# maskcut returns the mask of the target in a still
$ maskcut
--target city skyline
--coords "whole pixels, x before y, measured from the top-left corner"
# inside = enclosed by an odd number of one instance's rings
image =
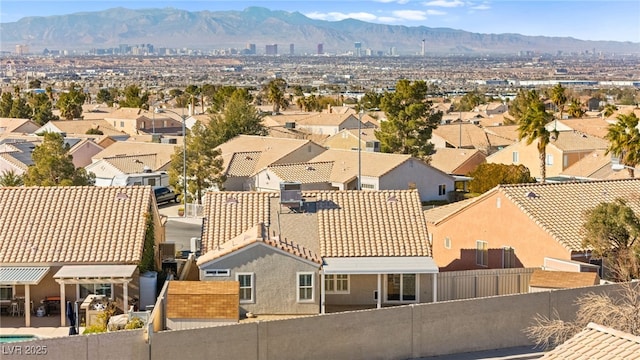
[[[571,37],[583,40],[606,40],[640,42],[640,2],[628,0],[608,1],[571,0],[559,1],[487,1],[431,0],[416,1],[408,0],[326,1],[178,1],[90,1],[30,1],[4,0],[0,9],[0,23],[14,22],[29,16],[49,16],[98,11],[118,7],[137,9],[170,7],[190,11],[241,11],[251,6],[257,6],[290,12],[299,12],[312,19],[337,21],[349,18],[380,24],[452,28],[479,33],[515,33],[530,36]]]

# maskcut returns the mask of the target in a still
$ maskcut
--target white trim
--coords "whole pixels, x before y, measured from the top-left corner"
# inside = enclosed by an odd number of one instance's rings
[[[315,267],[319,265],[319,263],[309,260],[273,246],[269,244],[265,243],[261,241],[257,241],[253,243],[219,257],[215,259],[210,260],[198,265],[198,269],[204,269],[208,267],[213,265],[218,262],[237,255],[243,252],[251,249],[258,246],[262,246],[271,249],[276,252],[286,255],[290,257],[311,265]],[[205,256],[210,252],[208,252],[202,256]]]
[[[486,267],[488,267],[488,261],[489,263],[488,254],[488,242],[483,240],[476,240],[476,254],[475,252],[476,258],[476,265]],[[486,255],[486,264],[478,262],[478,256],[480,251],[487,254]],[[478,246],[481,242],[482,243],[484,244],[486,249],[479,250]],[[483,262],[485,260],[483,254],[482,258]]]
[[[249,272],[239,272],[235,274],[236,281],[239,281],[239,277],[242,276],[250,276],[250,287],[248,287],[252,290],[250,292],[251,296],[250,299],[240,299],[240,303],[255,303],[255,273]],[[244,289],[243,288],[242,284],[240,284],[240,290]]]
[[[384,299],[385,303],[399,304],[410,303],[419,303],[419,295],[420,291],[419,284],[420,283],[419,278],[419,274],[412,274],[402,273],[400,274],[385,274],[384,289]],[[399,292],[400,300],[389,300],[388,297],[389,296],[388,289],[388,284],[389,278],[388,280],[389,275],[400,275],[400,294]],[[403,288],[404,284],[403,277],[406,275],[414,275],[415,287],[415,300],[403,300]]]
[[[314,302],[315,296],[315,272],[296,272],[296,298],[297,302],[302,303],[307,303]],[[305,286],[305,289],[311,288],[311,299],[301,299],[300,292],[301,288],[300,277],[304,275],[310,275],[311,281],[310,286]]]
[[[333,290],[328,290],[328,289],[325,284],[325,294],[350,294],[351,283],[350,280],[350,275],[346,274],[325,274],[324,277],[325,281],[324,285],[327,281],[329,281],[333,283]],[[338,290],[337,287],[339,281],[344,281],[344,279],[337,279],[338,276],[346,276],[347,289],[345,290]]]

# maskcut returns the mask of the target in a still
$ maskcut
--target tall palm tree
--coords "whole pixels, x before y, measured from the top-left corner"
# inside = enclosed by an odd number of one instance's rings
[[[15,173],[14,170],[4,170],[0,176],[0,187],[18,187],[24,185],[23,177],[22,176]]]
[[[628,114],[621,114],[617,116],[618,121],[608,126],[608,132],[605,137],[609,142],[609,146],[607,150],[607,154],[611,154],[619,158],[620,164],[626,166],[630,177],[634,178],[634,169],[640,162],[640,131],[638,128],[639,118],[632,112]]]
[[[604,108],[604,117],[608,117],[614,114],[618,109],[616,105],[612,104],[606,104]]]
[[[567,102],[567,97],[565,94],[565,90],[559,82],[558,84],[551,89],[550,96],[551,100],[559,111],[559,119],[562,119],[563,112],[565,103]]]
[[[281,108],[286,108],[289,104],[288,100],[285,95],[286,81],[280,78],[271,81],[267,86],[266,90],[266,94],[267,100],[273,104],[273,112],[278,113]]]
[[[529,101],[520,118],[518,124],[519,141],[525,139],[528,146],[537,140],[537,148],[539,153],[541,181],[544,184],[546,177],[546,147],[552,138],[557,138],[559,134],[555,129],[551,131],[547,130],[546,126],[554,116],[546,112],[544,104],[537,94],[536,90],[532,90],[526,95]]]
[[[582,106],[582,104],[578,99],[574,98],[572,98],[569,105],[568,110],[569,115],[575,118],[581,118],[584,114],[585,112]]]

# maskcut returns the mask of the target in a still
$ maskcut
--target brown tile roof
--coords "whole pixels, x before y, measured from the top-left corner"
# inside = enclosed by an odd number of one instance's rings
[[[287,241],[286,239],[282,240],[276,237],[269,238],[268,232],[262,224],[260,224],[244,232],[240,235],[222,244],[218,247],[206,253],[198,258],[197,262],[198,266],[232,253],[236,251],[257,243],[262,243],[274,248],[284,251],[292,255],[318,264],[322,264],[322,259],[314,252],[296,243]]]
[[[488,147],[489,143],[486,134],[483,129],[475,125],[467,123],[460,124],[456,123],[457,124],[441,125],[433,130],[433,134],[443,139],[448,143],[457,146],[461,143],[461,147],[473,147],[479,149],[484,149]]]
[[[118,156],[127,156],[156,154],[156,162],[152,168],[156,169],[160,169],[170,162],[172,156],[175,152],[176,148],[181,148],[183,144],[170,144],[146,142],[116,141],[97,154],[92,157],[94,161],[99,159],[110,158]]]
[[[69,134],[85,134],[90,129],[97,129],[102,131],[104,135],[123,135],[123,133],[112,126],[108,121],[104,120],[75,120],[71,121],[65,120],[59,120],[57,121],[50,121],[48,126],[54,126],[62,132]]]
[[[549,144],[550,146],[554,146],[563,151],[579,151],[601,149],[606,149],[608,146],[608,142],[600,138],[579,133],[572,131],[561,131],[556,140],[551,140]]]
[[[0,262],[5,264],[80,263],[102,263],[137,264],[141,259],[146,227],[146,216],[152,203],[152,192],[150,187],[22,187],[20,188],[0,188]]]
[[[605,179],[621,179],[628,178],[629,174],[626,170],[622,171],[614,171],[611,167],[611,156],[605,154],[607,150],[595,150],[564,170],[560,175],[582,179],[604,180]]]
[[[579,133],[599,138],[604,139],[608,131],[609,122],[608,122],[600,117],[592,117],[588,118],[575,118],[558,120],[558,122],[563,124]]]
[[[619,197],[629,200],[628,204],[636,214],[640,214],[640,179],[626,179],[624,180],[613,180],[563,183],[527,184],[499,186],[497,189],[513,202],[536,223],[544,229],[561,244],[571,251],[582,251],[586,249],[582,246],[584,216],[586,211],[592,209],[602,202],[610,202]]]
[[[640,352],[640,336],[637,336],[593,323],[589,323],[586,328],[554,349],[544,354],[541,359],[576,360],[587,359],[610,360],[626,360],[637,359]]]
[[[311,160],[315,162],[334,162],[330,178],[332,182],[346,183],[358,175],[358,151],[335,149],[328,149]],[[411,159],[411,155],[382,153],[361,151],[361,162],[361,174],[364,176],[379,177],[384,175],[408,160]]]
[[[0,134],[7,133],[11,133],[26,124],[31,123],[35,125],[30,119],[14,118],[4,118],[0,117]]]
[[[154,115],[150,112],[142,109],[136,108],[123,107],[115,110],[105,115],[104,119],[114,119],[118,120],[123,119],[121,120],[128,119],[136,119],[143,116],[147,116],[148,117]],[[164,113],[161,115],[166,116]]]
[[[299,182],[305,184],[312,183],[329,182],[334,162],[330,161],[326,162],[312,162],[292,164],[280,164],[269,166],[268,169],[277,175],[281,179],[285,181]]]
[[[154,171],[159,169],[155,167],[158,165],[157,154],[141,154],[139,155],[130,155],[109,157],[102,160],[110,164],[123,173],[126,174],[142,173],[146,167]]]
[[[479,197],[459,201],[448,204],[431,208],[424,211],[426,222],[433,224],[437,224],[451,215],[464,208],[478,199]]]
[[[431,159],[429,163],[432,166],[448,174],[452,173],[475,155],[481,151],[474,149],[441,148],[436,148],[434,153],[430,155]]]
[[[482,129],[489,134],[492,134],[501,138],[511,141],[511,143],[515,143],[518,139],[518,134],[517,125],[504,125],[500,126],[487,126]]]
[[[247,177],[252,175],[255,171],[262,152],[256,151],[251,152],[240,152],[231,154],[229,161],[225,161],[228,165],[227,169],[226,174],[231,177]],[[224,156],[222,160],[226,160]]]
[[[577,272],[555,271],[547,271],[539,269],[535,269],[531,276],[530,283],[531,287],[541,288],[558,289],[584,287],[598,285],[600,281],[600,279],[597,272]]]
[[[205,252],[220,247],[227,241],[237,237],[247,230],[259,224],[269,225],[269,231],[279,231],[286,243],[297,244],[312,252],[316,252],[323,257],[409,256],[431,256],[425,219],[423,214],[418,192],[414,190],[399,190],[395,191],[329,191],[303,192],[302,196],[315,206],[315,210],[302,213],[283,213],[277,198],[278,193],[246,192],[208,192],[205,201],[205,227],[203,231],[203,247]],[[310,241],[314,237],[312,233],[317,234],[317,239]],[[269,201],[273,197],[273,205]]]

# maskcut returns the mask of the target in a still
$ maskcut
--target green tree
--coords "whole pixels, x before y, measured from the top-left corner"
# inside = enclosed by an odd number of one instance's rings
[[[33,150],[32,157],[34,164],[30,166],[24,176],[24,182],[26,186],[78,186],[93,185],[95,181],[95,175],[91,173],[87,173],[84,168],[75,168],[72,157],[69,153],[70,146],[64,143],[63,135],[56,133],[50,133],[48,132],[43,134],[43,142]]]
[[[112,93],[109,89],[105,88],[101,88],[98,92],[96,96],[96,99],[98,103],[104,103],[108,105],[106,106],[112,107],[114,103],[115,98],[114,98]]]
[[[358,112],[361,110],[379,109],[382,98],[382,94],[370,90],[365,93],[356,107],[356,111]]]
[[[526,166],[522,165],[491,163],[482,163],[474,170],[467,175],[472,178],[469,184],[469,190],[473,193],[483,193],[501,184],[535,183],[536,179],[530,175],[530,171]]]
[[[9,115],[13,106],[13,96],[11,92],[3,92],[0,98],[0,117],[9,117]]]
[[[564,106],[567,101],[567,97],[565,93],[565,90],[559,82],[557,85],[550,89],[550,98],[553,103],[559,111],[559,119],[562,119],[563,112],[564,110]]]
[[[61,112],[61,116],[67,120],[72,120],[76,118],[80,118],[82,114],[82,106],[86,99],[86,95],[82,91],[82,89],[74,84],[71,84],[66,92],[60,93],[58,101],[56,105]]]
[[[630,177],[634,178],[634,169],[640,162],[640,131],[638,128],[639,120],[635,113],[631,112],[628,114],[619,114],[617,117],[617,122],[608,126],[608,131],[605,137],[609,142],[609,146],[606,154],[611,154],[619,158],[619,162],[627,167]]]
[[[39,79],[29,80],[29,88],[32,89],[38,89],[41,87],[42,83]]]
[[[289,104],[289,102],[285,95],[285,91],[287,86],[286,80],[279,78],[273,80],[268,83],[264,91],[265,91],[267,100],[268,101],[273,104],[273,112],[278,113],[281,108],[286,108]]]
[[[519,140],[526,140],[526,144],[530,145],[537,140],[537,148],[539,155],[540,172],[541,176],[541,182],[544,183],[546,178],[546,147],[549,143],[552,137],[558,138],[559,134],[558,130],[549,131],[546,127],[547,123],[554,117],[545,111],[545,106],[535,90],[532,90],[527,93],[519,92],[514,101],[518,101],[518,97],[522,96],[529,101],[524,109],[519,109],[523,112],[519,114],[518,127],[518,134]]]
[[[575,98],[572,98],[569,104],[567,111],[570,116],[574,118],[581,118],[584,114],[585,112],[579,100]]]
[[[237,89],[228,100],[221,114],[212,115],[208,126],[210,136],[212,136],[215,146],[222,144],[235,137],[241,134],[250,135],[258,135],[263,136],[267,135],[267,130],[262,124],[262,117],[259,112],[246,98],[245,92],[241,89]]]
[[[380,140],[382,152],[387,152],[408,154],[426,160],[432,152],[434,146],[429,141],[433,131],[442,120],[442,112],[432,112],[431,107],[431,102],[426,100],[426,96],[428,88],[424,81],[416,81],[412,83],[407,80],[399,80],[396,85],[396,92],[386,92],[381,100],[381,109],[387,114],[387,121],[382,122],[380,131],[375,131],[376,138]]]
[[[210,97],[211,104],[210,109],[209,107],[208,112],[213,114],[222,112],[223,111],[228,100],[233,96],[241,96],[248,102],[252,101],[251,95],[250,95],[248,90],[243,88],[238,88],[234,86],[221,86],[211,93],[211,99]]]
[[[121,107],[125,107],[138,108],[148,110],[149,105],[148,104],[149,96],[148,92],[141,94],[141,89],[136,85],[130,85],[125,88],[124,93],[125,99],[120,101],[119,104]]]
[[[57,120],[60,118],[53,114],[51,101],[46,93],[41,93],[37,94],[32,94],[29,99],[29,102],[33,110],[32,120],[39,125],[43,125],[52,120]]]
[[[478,91],[474,90],[475,91],[468,92],[463,96],[457,104],[454,104],[454,111],[470,111],[479,105],[486,103],[486,97]]]
[[[584,227],[586,231],[583,241],[583,246],[592,249],[593,258],[603,258],[603,265],[612,270],[613,280],[618,281],[629,281],[640,276],[640,218],[627,203],[624,199],[618,198],[611,202],[604,202],[599,204],[593,209],[586,212]]]
[[[24,185],[24,180],[22,175],[17,174],[12,170],[4,170],[0,176],[0,187],[18,187]]]
[[[32,109],[24,98],[20,96],[18,96],[13,99],[12,107],[8,117],[13,118],[18,118],[27,119],[32,117],[33,113]]]

